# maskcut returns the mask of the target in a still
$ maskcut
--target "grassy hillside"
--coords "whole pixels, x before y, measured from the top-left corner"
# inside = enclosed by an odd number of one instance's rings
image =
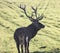
[[[35,1],[29,0],[0,0],[0,53],[17,53],[17,51],[14,39],[13,40],[14,32],[15,30],[20,27],[25,26],[29,26],[27,25],[31,24],[30,20],[26,17],[24,13],[22,13],[22,11],[19,7],[20,4],[25,4],[27,7],[28,14],[31,15],[31,10],[33,10],[29,7],[34,6],[34,7],[38,5],[39,5],[38,13],[41,15],[43,12],[44,11],[44,14],[44,15],[47,17],[40,21],[40,22],[44,24],[45,26],[45,28],[39,31],[37,35],[35,35],[37,36],[33,38],[30,42],[30,52],[41,53],[39,52],[44,53],[60,53],[60,1],[58,0],[33,0]],[[47,5],[47,9],[45,11],[44,10],[45,8]],[[45,46],[47,48],[41,48]],[[20,17],[22,15],[25,17]]]

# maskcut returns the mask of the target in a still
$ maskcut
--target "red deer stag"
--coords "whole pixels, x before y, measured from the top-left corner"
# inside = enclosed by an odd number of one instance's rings
[[[41,16],[37,16],[37,6],[36,8],[32,7],[31,7],[34,12],[33,13],[32,11],[32,15],[30,16],[27,14],[26,9],[26,5],[20,5],[20,8],[24,11],[25,15],[29,18],[29,20],[33,23],[31,24],[30,25],[26,27],[22,27],[17,29],[16,30],[14,34],[14,39],[15,39],[18,52],[19,53],[20,53],[20,50],[19,45],[21,48],[21,53],[29,53],[29,42],[35,35],[36,37],[37,32],[41,29],[45,27],[45,25],[44,25],[38,21],[41,20],[42,20],[44,16],[43,13]],[[34,13],[36,18],[37,19],[34,19],[32,18],[33,14]],[[24,45],[24,49],[23,47]]]

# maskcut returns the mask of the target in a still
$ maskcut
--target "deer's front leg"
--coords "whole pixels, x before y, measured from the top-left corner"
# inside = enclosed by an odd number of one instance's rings
[[[27,53],[29,53],[29,41],[27,44],[26,50],[27,48]]]

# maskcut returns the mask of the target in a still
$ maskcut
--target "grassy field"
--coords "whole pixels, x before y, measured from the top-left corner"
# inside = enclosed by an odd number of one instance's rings
[[[41,30],[37,33],[36,37],[33,38],[30,42],[30,52],[35,53],[60,53],[60,1],[58,0],[33,0],[35,1],[29,0],[0,0],[0,53],[17,53],[16,45],[14,39],[13,40],[14,32],[15,30],[20,27],[25,26],[29,26],[27,25],[31,24],[30,20],[26,17],[24,13],[22,13],[22,11],[19,7],[20,4],[25,4],[27,7],[27,11],[30,16],[32,11],[31,6],[37,7],[35,6],[39,5],[38,9],[38,13],[41,15],[43,12],[44,11],[44,16],[45,15],[47,17],[40,21],[40,22],[44,24],[45,26],[45,28]],[[45,9],[46,5],[48,7],[46,8],[48,9],[44,10]],[[47,48],[41,48],[45,46]],[[25,17],[20,17],[22,15]]]

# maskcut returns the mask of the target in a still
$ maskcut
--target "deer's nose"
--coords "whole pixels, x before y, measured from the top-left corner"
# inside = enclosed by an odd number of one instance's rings
[[[42,28],[45,28],[45,26],[44,24]]]

